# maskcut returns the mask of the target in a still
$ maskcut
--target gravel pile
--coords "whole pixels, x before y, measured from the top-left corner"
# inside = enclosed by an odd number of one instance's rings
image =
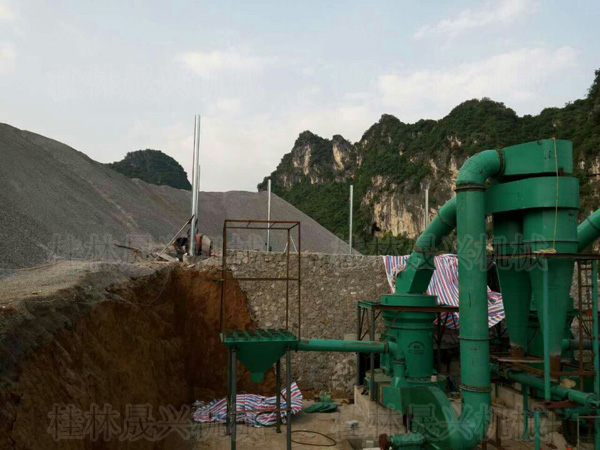
[[[164,186],[158,186],[127,178],[70,147],[54,140],[0,123],[0,269],[11,269],[32,266],[57,259],[113,260],[132,259],[132,252],[116,245],[146,249],[155,249],[167,243],[190,217],[191,192]],[[219,248],[221,240],[223,219],[265,219],[267,207],[266,193],[233,191],[200,193],[200,231],[210,236]],[[277,220],[298,220],[302,222],[302,249],[315,252],[342,253],[347,251],[347,245],[316,222],[280,198],[272,196],[272,219]],[[228,237],[234,248],[264,249],[266,232],[244,232]],[[282,250],[285,245],[285,233],[272,231],[272,250]]]

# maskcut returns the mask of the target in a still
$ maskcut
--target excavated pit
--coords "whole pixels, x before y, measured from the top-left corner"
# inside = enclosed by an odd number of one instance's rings
[[[175,433],[159,440],[143,435],[137,438],[126,433],[128,428],[139,428],[140,424],[125,420],[138,405],[151,405],[153,419],[160,420],[159,408],[170,407],[178,411],[197,400],[207,400],[226,395],[226,350],[218,338],[220,289],[216,274],[183,268],[176,265],[136,267],[113,264],[63,263],[54,266],[0,280],[0,329],[1,333],[0,356],[0,449],[154,449],[193,448],[193,443]],[[90,430],[72,429],[57,429],[57,418],[62,408],[72,405],[75,415],[89,413],[97,404],[101,409],[106,404],[119,414],[116,422],[121,428],[120,433],[112,432],[110,440],[90,440]],[[242,330],[256,328],[249,314],[246,296],[235,283],[228,283],[227,323],[237,323]],[[262,384],[251,383],[246,369],[240,365],[239,391],[269,394],[274,393],[274,374],[269,372]]]

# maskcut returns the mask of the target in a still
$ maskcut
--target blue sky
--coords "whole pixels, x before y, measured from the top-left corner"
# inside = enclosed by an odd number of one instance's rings
[[[384,113],[393,114],[405,122],[442,117],[461,101],[485,96],[503,102],[521,114],[531,114],[584,96],[600,63],[600,5],[597,0],[565,1],[524,0],[470,1],[180,1],[0,0],[0,121],[60,140],[104,163],[120,159],[129,151],[144,148],[160,149],[179,160],[190,173],[194,113],[202,114],[201,153],[203,190],[254,190],[257,183],[274,169],[301,131],[308,129],[325,137],[341,134],[353,142]]]

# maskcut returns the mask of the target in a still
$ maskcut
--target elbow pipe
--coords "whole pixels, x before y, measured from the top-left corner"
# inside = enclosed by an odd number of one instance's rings
[[[461,318],[460,335],[460,360],[461,364],[463,405],[461,414],[456,423],[451,424],[455,429],[451,436],[451,448],[459,450],[470,450],[476,447],[486,435],[490,420],[491,392],[491,383],[489,367],[489,342],[487,296],[485,197],[485,184],[488,178],[500,176],[503,169],[502,151],[488,150],[473,156],[462,167],[457,178],[456,199],[458,235],[459,314]],[[459,432],[468,429],[469,433]]]
[[[579,240],[578,248],[578,252],[581,252],[587,248],[591,244],[600,237],[600,208],[593,213],[578,226],[577,230],[578,242]]]
[[[348,340],[311,339],[303,339],[298,342],[296,350],[299,351],[337,352],[348,352],[371,353],[385,353],[388,348],[386,341],[370,341]]]
[[[578,349],[579,347],[579,340],[575,339],[563,339],[562,346],[562,350],[565,351],[573,349]],[[593,341],[591,340],[583,340],[582,342],[582,346],[584,350],[593,350]]]
[[[466,161],[461,168],[457,177],[457,191],[460,186],[484,186],[488,178],[501,175],[504,165],[503,159],[503,154],[501,150],[486,150],[475,155]]]
[[[424,293],[429,285],[435,267],[432,253],[436,252],[444,237],[448,236],[456,226],[456,198],[452,198],[441,207],[434,219],[418,238],[413,251],[410,256],[403,271],[396,277],[396,293]]]

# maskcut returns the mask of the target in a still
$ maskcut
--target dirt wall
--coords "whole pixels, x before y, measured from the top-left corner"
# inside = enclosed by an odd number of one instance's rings
[[[177,432],[159,439],[160,425],[197,399],[209,400],[226,393],[226,351],[218,339],[219,321],[219,285],[212,274],[169,267],[118,285],[103,288],[102,297],[92,288],[81,291],[81,285],[31,300],[37,304],[36,316],[23,321],[21,315],[30,314],[31,308],[1,308],[3,338],[9,333],[25,336],[33,324],[40,324],[44,315],[54,314],[53,305],[71,301],[86,302],[85,295],[95,298],[92,306],[69,313],[81,317],[56,316],[66,320],[63,327],[44,334],[36,327],[37,345],[30,342],[31,348],[23,349],[17,364],[2,367],[3,385],[0,391],[0,449],[86,449],[189,448],[190,441],[180,439]],[[230,300],[229,317],[243,328],[255,328],[248,311],[246,297],[235,284],[229,284],[227,293]],[[250,384],[248,373],[240,366],[239,390],[273,394],[274,376],[270,373],[263,384]],[[97,430],[88,429],[94,412],[100,434],[108,432],[111,439],[89,439]],[[100,416],[109,410],[113,420]],[[65,428],[65,415],[69,415],[69,427]],[[14,338],[9,346],[16,351]],[[11,329],[11,324],[18,325],[20,330]],[[174,413],[165,419],[165,411]]]

